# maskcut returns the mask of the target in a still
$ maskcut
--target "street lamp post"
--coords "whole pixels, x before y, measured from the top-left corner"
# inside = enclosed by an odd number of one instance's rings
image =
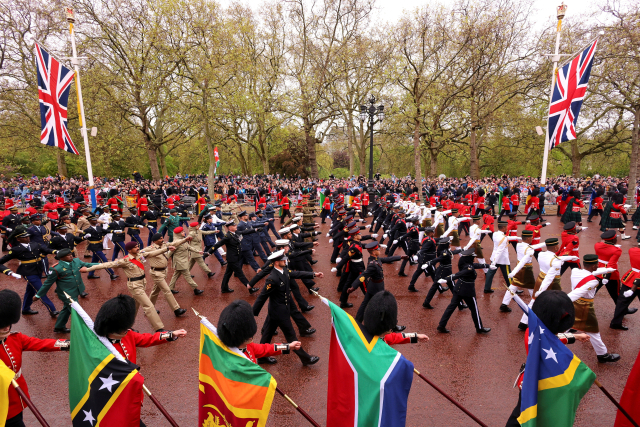
[[[360,105],[360,119],[362,124],[369,118],[370,138],[370,158],[368,184],[369,192],[374,191],[373,170],[373,129],[376,117],[380,123],[383,121],[385,117],[383,105],[375,106],[376,99],[372,94],[368,101],[370,105]]]

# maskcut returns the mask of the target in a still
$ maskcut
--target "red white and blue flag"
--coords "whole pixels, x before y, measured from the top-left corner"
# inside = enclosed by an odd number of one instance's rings
[[[593,61],[597,39],[591,45],[567,64],[558,70],[551,101],[548,122],[550,150],[563,142],[576,139],[576,131],[575,127],[585,95]]]
[[[77,155],[79,154],[69,135],[67,125],[67,106],[70,88],[74,75],[72,71],[64,66],[36,43],[35,48],[39,98],[41,118],[41,144],[53,146]]]

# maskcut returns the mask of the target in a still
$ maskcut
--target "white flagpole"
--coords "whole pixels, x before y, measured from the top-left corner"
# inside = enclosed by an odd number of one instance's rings
[[[71,45],[72,43],[72,55],[71,62],[74,67],[77,86],[77,92],[79,108],[79,116],[81,127],[81,132],[83,137],[86,159],[89,184],[91,202],[92,210],[95,210],[97,204],[96,199],[90,152],[88,140],[88,136],[81,88],[81,84],[79,72],[79,60],[78,62],[75,40],[75,34],[73,26],[75,21],[73,8],[65,8],[67,16],[67,21],[69,22]]]
[[[562,21],[565,15],[567,7],[563,2],[561,5],[557,7],[557,18],[558,20],[556,38],[555,51],[553,57],[553,68],[549,99],[549,109],[546,111],[550,111],[550,108],[555,84],[555,80],[557,65],[560,59],[559,49]],[[549,117],[547,117],[547,124],[545,140],[545,144],[541,177],[541,183],[543,186],[546,182],[546,178],[549,153],[550,152]]]

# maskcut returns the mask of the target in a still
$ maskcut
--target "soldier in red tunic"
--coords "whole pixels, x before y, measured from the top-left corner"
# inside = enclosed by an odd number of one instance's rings
[[[300,350],[301,346],[300,341],[294,341],[288,344],[270,344],[272,343],[258,344],[253,342],[253,338],[257,331],[257,325],[253,314],[251,305],[245,301],[241,300],[235,300],[222,310],[217,325],[217,334],[223,344],[232,349],[236,348],[240,351],[250,360],[254,363],[258,363],[259,358],[261,363],[267,363],[272,364],[278,362],[273,356],[284,354],[289,354],[291,350]]]
[[[20,320],[22,302],[20,296],[12,290],[5,289],[0,292],[0,343],[2,347],[0,351],[0,360],[16,374],[15,380],[29,398],[29,391],[22,370],[22,356],[24,351],[42,351],[51,352],[69,349],[69,340],[41,339],[30,337],[19,332],[12,332],[10,328]],[[6,420],[1,420],[6,427],[24,427],[22,412],[28,406],[18,394],[12,385],[8,387],[9,406]]]

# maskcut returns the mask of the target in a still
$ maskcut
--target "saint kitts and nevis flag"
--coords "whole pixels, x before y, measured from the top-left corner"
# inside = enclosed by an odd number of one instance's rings
[[[199,373],[199,426],[208,427],[226,426],[239,427],[265,427],[276,388],[276,381],[270,374],[247,358],[238,348],[228,348],[220,340],[217,335],[217,330],[206,318],[201,318]]]
[[[596,375],[553,334],[547,330],[546,326],[539,320],[532,310],[528,310],[529,340],[529,348],[521,391],[521,414],[518,420],[522,427],[573,427],[576,412],[580,401],[595,381]],[[514,298],[523,309],[527,306],[516,295]]]
[[[74,345],[70,347],[69,364],[69,401],[73,427],[105,426],[140,427],[140,412],[142,404],[144,379],[138,372],[139,367],[122,357],[107,339],[96,335],[93,329],[93,322],[77,302],[73,302],[71,334],[70,338]]]
[[[331,302],[323,298],[323,302],[331,308],[332,326],[330,345],[327,411],[327,427],[404,427],[406,422],[407,401],[412,382],[414,368],[412,363],[377,336],[370,337],[349,314]]]

